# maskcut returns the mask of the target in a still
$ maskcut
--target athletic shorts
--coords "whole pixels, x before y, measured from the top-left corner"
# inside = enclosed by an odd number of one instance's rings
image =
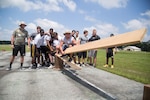
[[[46,46],[41,46],[41,52],[45,54],[48,54],[50,51],[48,47]]]
[[[78,53],[78,57],[81,58],[86,58],[87,56],[87,51],[82,52]]]
[[[94,57],[94,59],[97,55],[97,50],[89,50],[88,53],[88,57]]]
[[[14,45],[13,51],[12,55],[15,56],[19,55],[18,54],[19,51],[21,56],[25,56],[25,45]]]
[[[108,50],[107,54],[106,55],[107,58],[112,57],[113,59],[114,53],[113,55],[113,50]]]

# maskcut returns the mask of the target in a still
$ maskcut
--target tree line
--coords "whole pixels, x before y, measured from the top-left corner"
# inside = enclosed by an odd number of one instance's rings
[[[142,51],[145,51],[150,52],[150,40],[146,42],[143,42],[133,45],[134,46],[141,48]],[[2,40],[1,42],[0,40],[0,45],[12,44],[10,43],[12,42],[8,41]],[[123,46],[120,46],[121,49]]]

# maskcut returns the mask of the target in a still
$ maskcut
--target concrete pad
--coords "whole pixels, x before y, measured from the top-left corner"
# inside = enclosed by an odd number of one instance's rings
[[[144,84],[128,79],[111,73],[105,71],[90,67],[83,67],[85,68],[81,68],[83,69],[76,72],[79,76],[84,77],[84,79],[85,79],[94,84],[98,87],[106,91],[106,92],[111,94],[117,98],[115,99],[122,100],[142,100],[143,96],[143,90]]]
[[[61,71],[55,71],[51,69],[44,69],[46,68],[38,69],[30,69],[18,70],[20,63],[19,57],[17,57],[12,67],[12,70],[10,71],[5,71],[6,67],[8,67],[9,63],[9,59],[3,60],[6,59],[1,56],[0,57],[0,62],[3,62],[8,63],[6,65],[3,63],[4,67],[0,68],[0,100],[107,100],[101,96],[98,95],[89,89],[83,86],[62,73]],[[23,65],[27,66],[30,65],[30,58],[29,53],[25,58],[25,64]],[[8,58],[11,56],[9,54],[6,58]]]
[[[12,71],[5,71],[5,69],[9,66],[9,62],[11,54],[11,52],[0,52],[0,67],[0,80],[0,100],[105,100],[109,96],[115,97],[115,99],[120,100],[142,100],[143,94],[143,90],[144,84],[139,83],[134,81],[105,71],[90,67],[83,67],[82,70],[76,70],[78,71],[71,70],[71,74],[66,74],[66,72],[62,71],[55,71],[51,69],[44,69],[46,68],[38,69],[31,69],[27,68],[23,70],[17,70],[20,66],[20,60],[19,56],[18,56],[12,66]],[[24,65],[25,67],[29,67],[31,60],[31,59],[28,52],[26,57],[25,55],[25,61]],[[95,91],[94,87],[100,88],[99,89],[103,92],[97,93],[100,91]],[[86,81],[86,85],[81,84],[82,79],[83,80],[87,80]],[[93,84],[93,85],[92,89],[89,84],[87,87],[87,83],[89,83]],[[78,79],[73,77],[76,76],[78,77]],[[110,97],[109,100],[111,99]]]

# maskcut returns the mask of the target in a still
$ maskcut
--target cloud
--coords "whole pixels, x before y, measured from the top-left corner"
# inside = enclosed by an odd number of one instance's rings
[[[0,40],[10,40],[11,38],[11,36],[13,32],[13,30],[5,29],[1,29],[0,32]]]
[[[146,11],[145,13],[141,13],[142,16],[146,16],[150,17],[150,10]]]
[[[53,30],[59,33],[60,35],[64,35],[63,34],[66,30],[70,30],[63,25],[57,22],[51,20],[38,18],[39,19],[37,19],[34,21],[36,25],[38,25],[42,27],[45,31],[47,31],[51,28],[55,29]]]
[[[33,23],[29,23],[29,25],[28,23],[26,29],[29,30],[30,33],[36,32],[36,29],[37,25]]]
[[[121,8],[126,7],[128,0],[85,0],[85,2],[90,2],[97,3],[104,8],[108,9],[115,8]]]
[[[90,34],[94,28],[95,29],[96,29],[99,36],[102,38],[108,37],[110,34],[111,33],[118,34],[118,30],[119,31],[117,27],[109,23],[99,23],[101,24],[97,24],[93,26],[89,27],[85,27],[84,30],[88,30],[89,32]]]
[[[92,22],[96,22],[98,21],[94,18],[90,16],[85,16],[85,20],[88,21]]]
[[[150,40],[150,35],[148,34],[147,33],[144,37],[143,41],[146,42]]]
[[[146,27],[146,28],[150,27],[150,19],[133,19],[131,20],[126,23],[122,23],[125,28],[126,29],[130,30],[134,30]]]
[[[75,11],[76,7],[76,3],[72,0],[63,0],[64,5],[66,5],[71,11]]]
[[[67,30],[72,30],[59,23],[48,19],[43,19],[39,18],[37,19],[36,19],[32,22],[26,23],[27,25],[25,29],[27,30],[29,34],[36,32],[36,28],[37,26],[41,26],[45,31],[46,32],[48,32],[50,28],[53,28],[55,32],[56,31],[60,36],[64,36],[63,33]],[[2,27],[0,27],[0,40],[10,40],[12,34],[15,29],[2,29]],[[14,21],[12,18],[12,21],[14,25],[18,25],[18,22],[21,22],[18,20]]]
[[[81,14],[86,14],[86,11],[80,9],[77,11]]]
[[[123,23],[121,24],[125,27],[124,28],[131,31],[143,28],[148,28],[146,29],[150,28],[150,19],[149,18],[145,19],[144,18],[140,18],[138,19],[134,19],[127,21],[129,22]],[[147,41],[150,40],[150,35],[146,34],[143,40],[143,41]],[[149,16],[149,11],[146,12],[141,14],[143,16]],[[147,32],[148,32],[148,31],[147,30]]]
[[[64,5],[68,7],[71,11],[75,11],[76,7],[75,1],[74,3],[72,0],[47,0],[43,1],[37,0],[32,1],[26,0],[1,0],[0,5],[1,8],[16,7],[22,10],[23,11],[28,12],[26,11],[35,10],[40,10],[48,12],[55,11],[59,12],[62,11],[63,11],[63,9],[60,5],[63,1]]]

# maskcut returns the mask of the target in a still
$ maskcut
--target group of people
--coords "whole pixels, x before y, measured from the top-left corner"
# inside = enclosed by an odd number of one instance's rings
[[[7,70],[11,70],[13,62],[19,51],[21,56],[21,60],[20,69],[24,68],[23,67],[23,65],[25,53],[26,38],[28,41],[28,48],[30,48],[31,52],[32,61],[31,62],[31,68],[38,68],[42,66],[47,66],[45,67],[53,68],[55,61],[54,57],[56,53],[62,55],[62,57],[67,56],[69,62],[73,61],[76,64],[83,66],[88,63],[90,65],[96,67],[96,61],[97,53],[97,49],[86,51],[80,52],[78,53],[68,54],[66,56],[65,51],[66,49],[71,47],[75,45],[79,45],[98,40],[100,40],[100,38],[97,34],[97,33],[96,29],[93,29],[92,34],[92,35],[89,39],[88,35],[88,31],[86,30],[83,31],[83,35],[79,36],[79,31],[72,30],[72,32],[68,31],[67,30],[64,34],[64,37],[61,37],[56,31],[55,33],[53,28],[50,28],[48,33],[43,30],[40,26],[37,26],[37,32],[29,35],[27,30],[25,30],[25,28],[27,25],[23,22],[22,21],[19,25],[20,27],[14,31],[11,38],[12,54],[10,61],[10,65],[7,69]],[[111,68],[115,67],[113,65],[114,60],[113,59],[113,49],[115,48],[109,48],[108,47],[106,55],[107,53],[106,65],[104,65],[104,67],[108,67],[108,60],[111,56],[112,60],[112,63]],[[110,35],[113,36],[113,34]]]

